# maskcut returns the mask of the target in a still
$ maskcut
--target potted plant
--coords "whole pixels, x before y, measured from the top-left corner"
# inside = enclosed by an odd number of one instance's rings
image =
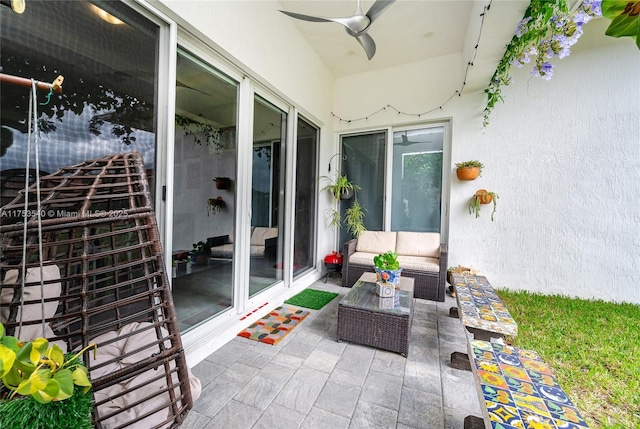
[[[348,232],[357,238],[366,230],[363,221],[365,209],[359,203],[356,198],[352,204],[345,212],[345,216],[344,220]],[[357,191],[361,189],[358,185],[348,180],[346,176],[342,175],[337,175],[335,181],[326,186],[322,189],[330,192],[335,199],[337,204],[341,200],[346,200],[352,198]],[[340,213],[337,208],[331,208],[327,210],[330,222],[330,226],[339,229],[343,223]],[[332,180],[326,176],[322,176],[323,179]]]
[[[481,173],[482,169],[484,166],[480,161],[474,160],[462,162],[455,164],[457,168],[456,173],[459,180],[464,181],[475,180]]]
[[[479,189],[474,195],[469,202],[468,209],[469,207],[469,214],[474,214],[477,219],[480,215],[480,209],[482,204],[489,204],[493,202],[493,210],[491,216],[491,221],[494,221],[494,215],[496,211],[497,205],[497,199],[499,198],[497,194],[483,189]]]
[[[228,177],[216,177],[212,180],[215,182],[216,189],[223,190],[229,189],[231,184],[231,179]]]
[[[193,244],[193,250],[191,253],[191,260],[192,264],[206,264],[209,258],[211,251],[211,247],[208,241],[200,241]]]
[[[221,209],[222,208],[226,206],[226,204],[220,195],[216,198],[209,198],[207,204],[208,216],[212,214],[217,214]]]
[[[348,180],[347,176],[343,175],[337,175],[335,180],[324,188],[322,189],[328,191],[334,196],[336,200],[347,200],[353,197],[355,191],[362,189],[354,183]],[[332,180],[326,176],[322,177],[329,180]]]
[[[365,209],[360,205],[356,198],[351,206],[346,210],[345,215],[345,219],[346,227],[347,231],[355,237],[359,238],[363,231],[367,230],[366,229],[363,222],[364,214]]]
[[[91,413],[93,408],[92,396],[88,393],[91,387],[87,369],[81,359],[82,353],[96,345],[90,345],[78,352],[66,354],[55,344],[50,345],[46,338],[37,338],[31,341],[23,342],[11,336],[4,336],[4,326],[0,322],[0,374],[5,391],[0,400],[0,427],[10,429],[24,428],[24,422],[28,422],[30,427],[38,428],[69,427],[85,429],[93,428]]]
[[[396,289],[399,286],[401,271],[397,253],[390,250],[386,252],[378,255],[374,257],[373,261],[378,283],[383,285],[389,283],[393,284]]]

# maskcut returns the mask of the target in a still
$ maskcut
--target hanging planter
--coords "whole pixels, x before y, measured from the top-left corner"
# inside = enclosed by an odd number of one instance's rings
[[[207,206],[208,210],[208,215],[213,214],[217,214],[220,210],[226,206],[226,204],[223,200],[221,196],[216,197],[218,198],[210,198],[209,197]]]
[[[479,189],[474,195],[469,202],[468,209],[469,207],[469,214],[474,214],[477,219],[480,215],[481,205],[493,203],[493,210],[491,215],[491,219],[493,222],[495,211],[496,213],[498,195],[496,193],[488,191],[484,189]]]
[[[463,162],[455,164],[457,168],[456,172],[458,179],[462,181],[466,181],[475,180],[481,173],[482,168],[484,167],[482,163],[476,160],[469,161]]]
[[[231,179],[228,177],[217,177],[213,179],[215,183],[216,189],[223,190],[229,189],[231,184]]]

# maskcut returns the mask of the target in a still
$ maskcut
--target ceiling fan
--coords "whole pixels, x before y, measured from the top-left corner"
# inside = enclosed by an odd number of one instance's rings
[[[294,18],[311,22],[333,22],[338,23],[344,26],[347,33],[351,36],[355,37],[365,51],[369,60],[375,55],[376,50],[376,46],[372,37],[367,34],[372,24],[395,0],[376,0],[365,16],[360,6],[360,0],[358,0],[354,14],[349,17],[339,18],[317,17],[280,10],[283,13]]]

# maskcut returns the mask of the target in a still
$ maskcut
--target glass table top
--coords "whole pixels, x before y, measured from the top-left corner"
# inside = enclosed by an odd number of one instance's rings
[[[400,315],[410,315],[410,305],[413,298],[413,291],[401,290],[396,289],[393,297],[381,297],[376,294],[377,285],[373,282],[358,280],[346,295],[340,302],[339,305],[367,310]]]

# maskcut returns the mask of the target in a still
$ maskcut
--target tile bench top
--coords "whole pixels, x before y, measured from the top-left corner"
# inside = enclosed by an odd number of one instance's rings
[[[497,343],[475,340],[470,340],[468,344],[470,360],[475,379],[486,428],[491,429],[583,429],[589,427],[574,405],[557,382],[551,371],[535,351],[526,350]]]
[[[511,316],[509,312],[495,292],[488,280],[483,276],[466,276],[454,274],[453,278],[460,319],[463,325],[468,328],[473,328],[505,335],[517,336],[517,324]]]

